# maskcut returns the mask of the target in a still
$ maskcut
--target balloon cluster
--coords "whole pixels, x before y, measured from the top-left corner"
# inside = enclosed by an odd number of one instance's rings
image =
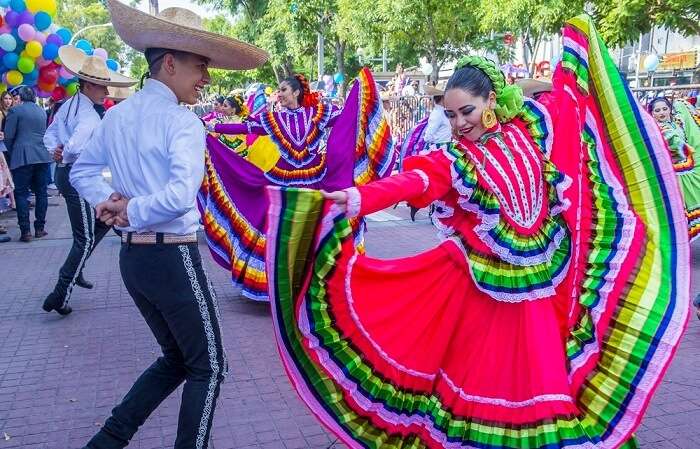
[[[67,96],[75,94],[78,90],[78,80],[63,67],[58,56],[60,47],[69,44],[73,35],[68,29],[59,27],[53,22],[56,12],[56,0],[0,0],[0,7],[5,9],[0,14],[0,74],[1,78],[0,91],[20,85],[34,87],[37,96],[44,98],[51,97],[58,101]],[[107,58],[107,51],[100,48],[94,49],[87,40],[79,40],[74,44],[87,54],[102,57],[111,69],[118,70],[120,65],[115,61]]]

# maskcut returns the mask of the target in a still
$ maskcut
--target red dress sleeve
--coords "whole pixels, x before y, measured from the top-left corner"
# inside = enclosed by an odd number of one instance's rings
[[[415,207],[425,207],[437,199],[445,195],[451,188],[450,162],[440,151],[427,155],[408,158],[405,162],[406,171],[396,175],[355,188],[348,189],[348,214],[352,216],[357,215],[364,216],[386,208],[394,204],[405,200]]]

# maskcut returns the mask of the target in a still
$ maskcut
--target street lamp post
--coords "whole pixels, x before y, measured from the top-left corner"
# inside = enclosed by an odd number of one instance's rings
[[[108,22],[108,23],[93,25],[85,27],[81,29],[74,33],[69,43],[70,44],[71,44],[76,40],[77,36],[86,31],[92,29],[103,27],[109,27],[113,26],[111,22]]]

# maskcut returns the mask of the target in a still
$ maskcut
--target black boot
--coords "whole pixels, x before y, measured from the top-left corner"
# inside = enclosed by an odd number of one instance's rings
[[[95,286],[89,281],[88,281],[84,278],[82,272],[78,277],[75,283],[78,286],[82,288],[89,289],[91,289]]]
[[[54,310],[60,315],[64,316],[69,314],[72,312],[72,308],[68,305],[61,307],[62,302],[60,298],[53,292],[48,295],[43,304],[42,309],[47,312],[50,312]]]

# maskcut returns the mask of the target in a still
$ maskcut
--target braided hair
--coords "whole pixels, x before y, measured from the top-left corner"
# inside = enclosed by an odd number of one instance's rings
[[[455,71],[448,81],[445,91],[457,88],[467,91],[475,96],[479,96],[486,99],[492,90],[496,96],[496,106],[494,110],[500,122],[509,121],[521,112],[524,102],[522,91],[519,86],[507,84],[503,73],[494,62],[489,59],[479,56],[465,56],[458,61]]]
[[[241,95],[236,94],[231,96],[225,97],[224,101],[229,104],[229,105],[233,110],[235,115],[245,118],[249,115],[248,109],[245,103],[245,101]]]

